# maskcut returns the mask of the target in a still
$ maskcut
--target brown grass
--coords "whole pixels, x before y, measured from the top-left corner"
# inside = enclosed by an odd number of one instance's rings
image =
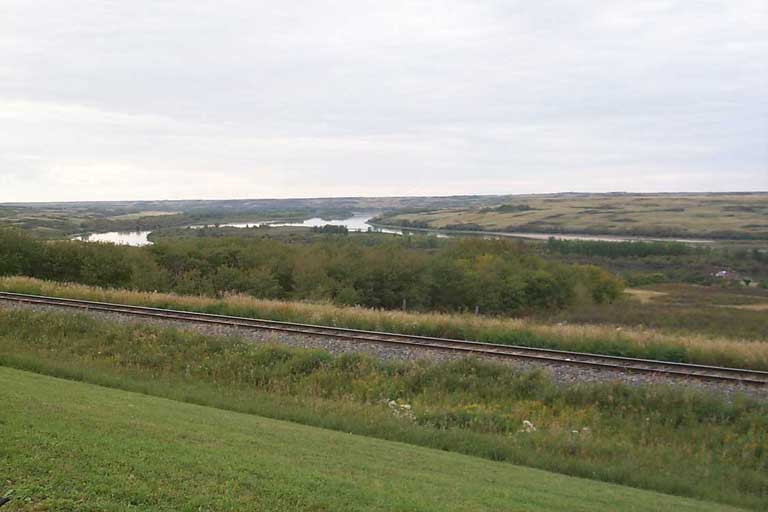
[[[487,231],[527,231],[550,232],[686,237],[724,237],[729,238],[745,236],[760,239],[768,239],[768,224],[764,221],[768,210],[768,194],[756,193],[752,194],[706,194],[612,195],[598,194],[580,197],[536,195],[501,199],[500,204],[531,207],[526,211],[503,211],[479,207],[438,209],[427,212],[399,214],[387,218],[384,224],[406,220],[429,223],[431,229],[460,224],[475,224]]]
[[[629,288],[624,291],[633,298],[636,299],[642,303],[648,303],[652,302],[654,298],[666,295],[668,294],[665,292],[659,292],[651,290],[639,289],[635,289]]]
[[[723,307],[754,311],[768,311],[768,303],[764,303],[760,304],[736,305],[724,305],[720,307]]]

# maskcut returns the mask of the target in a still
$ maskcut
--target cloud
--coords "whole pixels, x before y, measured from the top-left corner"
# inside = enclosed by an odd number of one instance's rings
[[[210,197],[549,192],[560,190],[768,190],[768,34],[768,4],[753,0],[692,2],[667,0],[595,2],[553,1],[314,1],[297,4],[227,0],[214,3],[138,0],[134,2],[10,0],[3,3],[0,30],[0,201]]]

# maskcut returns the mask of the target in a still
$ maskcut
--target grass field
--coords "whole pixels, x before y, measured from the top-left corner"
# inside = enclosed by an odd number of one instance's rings
[[[90,287],[72,284],[49,282],[23,277],[0,278],[0,291],[6,291],[195,311],[381,331],[476,340],[497,343],[523,345],[667,360],[760,369],[768,369],[768,345],[765,341],[768,330],[768,318],[762,312],[719,307],[701,307],[697,304],[676,308],[655,301],[587,306],[564,312],[549,319],[533,320],[487,317],[464,314],[411,313],[329,305],[265,300],[239,295],[219,299]],[[689,287],[678,287],[685,296],[696,296]]]
[[[558,511],[726,511],[732,508],[491,462],[466,456],[356,436],[47,377],[0,367],[0,387],[3,391],[2,442],[0,449],[0,493],[14,491],[7,511],[136,511],[301,510],[324,511],[380,510],[425,511],[471,510]]]
[[[549,315],[542,315],[542,319],[549,323],[570,323],[626,326],[631,328],[650,329],[667,332],[690,333],[685,339],[691,340],[696,339],[696,334],[706,335],[710,341],[699,337],[696,347],[704,350],[715,348],[717,338],[751,340],[768,348],[768,316],[763,313],[768,307],[768,290],[755,288],[730,288],[672,283],[625,290],[629,300],[615,302],[611,304],[578,304],[571,309]],[[732,359],[728,365],[738,361]]]
[[[589,234],[662,237],[694,237],[768,239],[768,193],[746,194],[617,194],[541,195],[506,198],[494,207],[450,208],[399,214],[395,212],[380,219],[380,224],[407,225],[437,229],[463,229],[493,231]]]

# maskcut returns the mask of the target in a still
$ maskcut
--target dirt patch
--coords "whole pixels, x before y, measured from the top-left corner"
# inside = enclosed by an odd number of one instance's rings
[[[744,310],[759,311],[768,311],[768,303],[761,303],[759,304],[733,305],[723,305],[720,307],[724,307]]]
[[[625,289],[625,292],[642,303],[650,303],[653,299],[657,297],[669,295],[667,292],[661,292],[649,290],[639,289],[630,289]]]

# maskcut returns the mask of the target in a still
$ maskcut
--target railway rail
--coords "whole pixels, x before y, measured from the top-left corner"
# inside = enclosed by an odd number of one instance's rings
[[[510,345],[493,344],[474,341],[360,330],[195,312],[129,305],[5,292],[0,292],[0,300],[19,303],[68,308],[178,321],[220,325],[241,328],[266,330],[308,336],[342,339],[359,342],[396,345],[409,348],[456,352],[469,355],[526,360],[549,365],[575,366],[617,372],[646,374],[678,378],[740,384],[754,386],[768,386],[768,372],[752,370],[653,360]]]

